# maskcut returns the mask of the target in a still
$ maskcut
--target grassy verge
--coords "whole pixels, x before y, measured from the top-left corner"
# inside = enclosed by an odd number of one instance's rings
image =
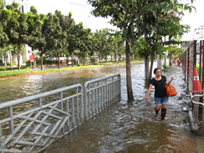
[[[0,77],[2,77],[15,76],[25,74],[30,72],[30,68],[25,68],[27,69],[18,70],[14,70],[4,71],[0,71]]]
[[[103,66],[116,64],[115,62],[102,62],[101,64],[103,65],[91,65],[81,66],[73,67],[69,67],[58,69],[57,68],[53,69],[37,70],[32,70],[29,68],[24,69],[20,70],[14,70],[4,71],[0,71],[0,78],[3,78],[11,76],[25,75],[28,74],[26,75],[33,74],[42,74],[55,72],[66,71],[81,69],[84,69],[97,67],[101,67]],[[133,60],[135,61],[131,61],[131,63],[140,63],[143,61]],[[120,62],[118,64],[123,63],[127,63],[124,61],[119,61]]]
[[[38,70],[31,71],[32,74],[41,74],[53,72],[67,71],[74,70],[82,69],[91,68],[97,67],[101,67],[104,65],[91,65],[87,66],[83,66],[73,67],[69,67],[58,69],[52,69]]]

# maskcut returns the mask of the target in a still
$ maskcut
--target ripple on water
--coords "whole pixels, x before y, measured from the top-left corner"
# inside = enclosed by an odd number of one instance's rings
[[[159,153],[174,152],[189,153],[196,152],[196,148],[192,134],[189,131],[187,117],[187,113],[181,112],[183,106],[188,106],[189,102],[189,95],[186,94],[186,86],[183,77],[182,68],[173,66],[166,75],[168,81],[173,74],[175,76],[175,80],[171,83],[177,88],[178,95],[174,97],[169,98],[169,102],[167,112],[167,119],[161,123],[159,116],[158,118],[154,117],[154,101],[153,90],[151,93],[149,103],[145,102],[145,95],[147,91],[144,87],[144,65],[142,64],[132,66],[132,81],[135,100],[133,103],[127,103],[125,71],[125,66],[105,67],[73,71],[30,76],[25,76],[21,78],[13,78],[0,80],[0,91],[5,91],[0,93],[0,102],[4,102],[11,99],[14,99],[41,92],[49,91],[60,87],[67,86],[78,83],[82,84],[86,81],[96,78],[106,76],[112,74],[121,73],[121,101],[113,104],[100,114],[92,119],[90,122],[86,122],[78,128],[53,144],[43,152],[55,153],[60,152],[64,153],[68,152],[73,153],[114,153],[147,153],[152,152]]]

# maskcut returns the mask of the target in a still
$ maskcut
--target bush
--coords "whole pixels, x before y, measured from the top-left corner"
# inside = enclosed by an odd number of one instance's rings
[[[30,68],[25,68],[27,69],[17,70],[5,71],[1,71],[0,73],[0,77],[3,77],[12,76],[24,74],[30,72]]]
[[[0,71],[6,71],[8,69],[6,67],[2,67],[1,69],[0,67]]]
[[[8,67],[2,67],[1,69],[0,67],[0,71],[6,71],[17,70],[19,68],[17,67],[12,68]],[[25,69],[29,67],[26,66],[21,66],[21,69]]]
[[[94,65],[100,65],[100,63],[99,62],[95,62]]]
[[[165,72],[169,70],[168,69],[171,67],[168,65],[167,64],[167,63],[165,63],[162,65],[163,69],[161,70]]]
[[[167,63],[164,63],[163,65],[163,69],[170,69],[168,68],[171,66],[167,65]]]

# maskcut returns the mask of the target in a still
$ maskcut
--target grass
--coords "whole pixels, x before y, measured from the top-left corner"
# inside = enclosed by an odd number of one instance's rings
[[[32,74],[40,74],[54,72],[66,71],[75,70],[81,69],[92,68],[97,67],[101,67],[104,65],[91,65],[87,66],[83,66],[73,67],[69,67],[58,69],[52,69],[38,70],[31,71]]]
[[[0,71],[0,77],[2,77],[15,76],[25,74],[30,72],[30,68],[25,68],[27,69],[18,70],[14,70],[4,71]]]
[[[105,66],[107,65],[111,65],[116,64],[115,61],[112,61],[108,62],[104,62],[100,63],[103,65],[89,65],[83,66],[79,63],[80,66],[73,67],[69,67],[58,69],[54,68],[56,69],[52,69],[38,70],[32,70],[29,68],[18,70],[1,71],[0,72],[0,78],[3,77],[1,78],[12,76],[16,76],[26,74],[42,74],[55,72],[66,71],[82,69],[92,68]],[[132,61],[130,62],[132,63],[139,63],[142,61],[136,60]],[[119,61],[119,65],[121,63],[127,63],[124,61]]]

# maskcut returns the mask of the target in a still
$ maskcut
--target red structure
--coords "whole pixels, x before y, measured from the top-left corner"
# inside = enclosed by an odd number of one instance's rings
[[[190,91],[194,93],[199,92],[203,92],[204,84],[204,45],[204,40],[198,40],[200,41],[195,40],[194,41],[188,44],[184,44],[183,47],[185,50],[184,54],[182,56],[182,64],[185,76],[186,83],[189,90]]]
[[[34,55],[30,55],[29,58],[30,62],[35,62],[35,56]]]
[[[197,68],[194,68],[194,72],[193,85],[193,90],[191,90],[192,93],[196,93],[203,92],[203,89],[202,91],[200,80],[198,75]]]

